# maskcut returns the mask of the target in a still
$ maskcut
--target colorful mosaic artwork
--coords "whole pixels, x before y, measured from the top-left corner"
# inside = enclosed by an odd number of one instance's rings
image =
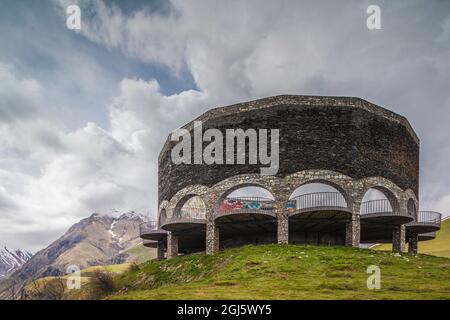
[[[292,200],[288,201],[288,202],[286,207],[288,211],[288,212],[292,212],[295,211],[296,207],[296,202],[295,200]]]
[[[235,210],[245,209],[264,210],[271,210],[273,207],[273,201],[269,200],[258,200],[244,199],[226,198],[221,204],[219,208],[219,212],[227,212]]]
[[[272,210],[274,202],[271,200],[256,200],[246,199],[230,198],[226,198],[221,204],[219,208],[219,212],[228,212],[236,210],[248,209],[259,210]],[[296,208],[296,200],[289,200],[286,207],[289,212],[293,212]]]

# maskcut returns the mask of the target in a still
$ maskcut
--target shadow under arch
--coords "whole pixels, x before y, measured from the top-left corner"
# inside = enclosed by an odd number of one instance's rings
[[[397,230],[403,225],[413,220],[413,216],[409,215],[406,210],[402,210],[400,203],[399,192],[383,185],[372,184],[365,189],[360,209],[361,225],[361,243],[391,243],[393,240],[393,232]]]
[[[300,181],[302,182],[293,185],[295,186],[290,189],[290,194],[289,198],[290,200],[297,190],[309,185],[322,185],[328,187],[332,189],[327,189],[331,192],[337,192],[341,194],[344,200],[345,205],[347,208],[351,208],[353,200],[346,189],[341,185],[333,181],[323,178],[315,178],[304,181]],[[320,192],[322,191],[317,191]],[[329,191],[324,191],[327,192]],[[315,192],[310,192],[313,193]]]
[[[401,212],[400,201],[392,190],[384,186],[374,185],[366,189],[363,196],[360,211],[361,218],[371,218],[373,222],[379,217],[380,222],[387,223],[391,222],[397,224],[403,220],[395,218],[405,215]]]
[[[205,237],[206,229],[206,206],[201,196],[193,192],[185,192],[183,189],[184,194],[177,196],[171,200],[172,214],[161,227],[164,230],[171,232],[172,236],[177,238],[179,253],[189,253],[203,251],[206,249],[206,241]]]
[[[274,197],[270,191],[259,183],[249,182],[234,185],[223,192],[219,197],[214,207],[214,218],[215,224],[219,229],[220,235],[219,248],[225,248],[239,246],[247,244],[254,244],[277,243],[277,220],[276,215],[273,210],[275,201]]]
[[[173,214],[172,218],[187,219],[185,218],[193,219],[206,220],[206,205],[202,197],[196,194],[187,194],[180,199],[176,204],[173,210]]]
[[[341,245],[345,244],[345,228],[352,215],[351,204],[348,194],[341,186],[331,181],[324,179],[313,179],[300,183],[291,193],[286,207],[289,217],[289,242],[293,244],[310,244]]]

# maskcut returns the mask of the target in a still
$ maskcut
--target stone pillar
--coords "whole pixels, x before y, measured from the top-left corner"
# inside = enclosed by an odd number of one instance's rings
[[[283,214],[277,217],[277,240],[278,244],[288,244],[289,238],[289,220],[287,216]]]
[[[219,229],[215,224],[214,220],[212,218],[212,221],[207,221],[206,230],[206,254],[210,255],[213,254],[217,253],[219,250]]]
[[[173,235],[172,232],[168,232],[167,235],[167,257],[168,259],[172,258],[177,257],[178,253],[178,236]]]
[[[163,240],[159,240],[157,244],[157,260],[161,260],[164,259],[164,255],[165,251],[164,241]]]
[[[217,203],[217,199],[211,198],[206,200],[206,254],[209,255],[217,253],[219,250],[219,245],[220,241],[219,234],[219,229],[215,222],[214,204]]]
[[[351,219],[346,225],[345,241],[345,245],[351,247],[359,247],[360,241],[360,221],[359,206],[355,205],[353,206],[358,208],[357,211],[354,208],[353,212]]]
[[[287,203],[288,199],[282,198],[278,198],[274,206],[274,212],[277,217],[277,244],[289,244],[289,215],[286,208]]]
[[[413,234],[408,237],[408,252],[412,254],[417,254],[418,250],[418,234]]]
[[[219,196],[215,194],[211,193],[203,197],[204,202],[206,207],[205,218],[206,216],[206,254],[209,255],[217,253],[219,250],[220,239],[219,236],[219,229],[215,222],[215,216],[216,218],[215,211],[216,205],[219,201]]]
[[[398,227],[393,231],[392,242],[392,248],[393,252],[404,252],[405,250],[405,227],[406,226],[402,225]]]

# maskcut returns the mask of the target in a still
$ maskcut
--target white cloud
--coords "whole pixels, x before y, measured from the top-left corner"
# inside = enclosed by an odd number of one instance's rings
[[[189,30],[185,30],[183,25],[179,25],[179,19],[175,13],[166,16],[162,16],[158,14],[149,15],[147,11],[138,11],[129,16],[125,15],[116,5],[107,6],[103,1],[82,1],[84,0],[72,1],[61,0],[57,2],[64,10],[69,3],[78,3],[86,15],[92,13],[93,18],[87,21],[83,18],[81,31],[84,36],[93,41],[101,44],[109,48],[118,48],[131,57],[135,57],[147,62],[167,65],[174,70],[179,71],[183,64],[182,59],[186,43],[184,39],[184,34]],[[148,41],[142,42],[145,37]]]
[[[36,81],[32,79],[15,79],[12,73],[13,66],[4,64],[0,64],[0,83],[2,84],[0,87],[0,95],[2,99],[0,102],[0,123],[9,123],[13,122],[19,118],[21,119],[30,117],[37,112],[36,105],[38,103],[42,103],[43,99],[43,94],[41,85]]]
[[[38,247],[59,234],[72,223],[94,211],[106,211],[110,209],[151,211],[154,215],[157,205],[157,156],[164,141],[170,132],[211,107],[281,93],[343,95],[361,96],[409,117],[422,139],[422,160],[421,193],[426,195],[424,203],[431,209],[448,211],[448,204],[450,175],[447,171],[447,160],[450,156],[449,141],[450,74],[448,36],[450,17],[443,17],[434,24],[429,22],[429,17],[442,11],[438,5],[430,4],[425,11],[416,10],[422,5],[418,2],[411,5],[414,10],[409,10],[403,5],[382,5],[383,30],[377,33],[368,31],[365,25],[367,3],[351,2],[345,4],[334,2],[319,3],[294,1],[172,1],[173,11],[167,14],[151,13],[145,10],[127,13],[98,1],[77,1],[83,7],[82,36],[110,50],[119,50],[128,57],[152,64],[164,65],[177,75],[185,67],[192,75],[198,90],[188,90],[169,95],[164,95],[157,80],[122,79],[107,109],[107,125],[93,121],[74,130],[67,129],[67,122],[60,121],[49,109],[59,109],[47,98],[53,94],[50,85],[41,83],[35,79],[18,77],[12,66],[0,65],[0,205],[2,212],[0,223],[7,232],[0,235],[0,242],[13,241],[19,245]],[[100,90],[105,94],[111,82],[98,82],[98,78],[107,79],[93,61],[75,56],[66,56],[63,70],[71,70],[70,80],[77,79],[84,102]],[[14,234],[29,235],[22,243]],[[68,1],[56,1],[64,8]],[[103,106],[91,106],[104,112]]]
[[[93,21],[88,21],[84,35],[92,40],[146,62],[165,64],[176,71],[185,63],[200,90],[194,92],[196,97],[203,96],[200,100],[212,104],[224,104],[283,93],[359,96],[404,115],[411,121],[422,141],[421,190],[424,205],[434,207],[450,193],[446,159],[450,157],[448,124],[450,120],[450,96],[447,88],[450,84],[450,73],[448,35],[450,16],[444,12],[442,2],[433,2],[426,6],[420,1],[394,4],[387,2],[380,3],[383,22],[382,31],[369,31],[366,27],[366,8],[370,2],[336,2],[316,3],[297,1],[263,2],[257,1],[221,2],[172,0],[173,13],[165,16],[143,12],[125,14],[117,8],[108,8],[101,3],[97,9],[103,13]],[[144,82],[130,81],[121,85],[130,96],[121,104],[127,106],[125,111],[118,112],[117,117],[142,122],[132,124],[149,133],[160,127],[170,128],[170,117],[183,117],[201,110],[192,106],[180,114],[161,114],[161,105],[170,98],[158,97],[162,103],[148,112],[138,111],[144,117],[131,119],[130,111],[143,105],[138,101],[151,101],[149,95],[157,89],[154,82],[146,93]],[[182,93],[175,99],[179,103],[186,100]],[[118,132],[131,138],[122,127]],[[136,91],[124,88],[132,83]],[[449,211],[444,205],[439,205],[440,210]]]
[[[74,131],[66,131],[64,127],[46,118],[38,99],[33,99],[29,90],[20,90],[24,82],[15,76],[13,68],[7,68],[9,89],[14,92],[15,104],[30,99],[29,110],[35,110],[33,117],[22,112],[14,116],[16,120],[0,123],[0,130],[4,132],[1,139],[0,162],[3,168],[0,172],[0,205],[2,212],[0,223],[3,229],[0,239],[1,244],[7,242],[35,250],[45,244],[35,239],[40,235],[44,241],[59,234],[71,224],[93,212],[109,212],[114,209],[120,212],[132,210],[155,213],[157,206],[157,159],[159,151],[168,133],[167,128],[176,128],[189,120],[193,113],[199,112],[200,106],[206,106],[205,94],[192,90],[164,97],[156,80],[148,81],[125,79],[120,83],[118,95],[109,107],[110,131],[106,130],[91,122]],[[27,80],[33,87],[42,88],[36,80]],[[36,236],[14,238],[16,234],[27,234]],[[28,159],[15,166],[11,165],[18,159]],[[33,170],[25,170],[29,160]],[[15,105],[10,102],[9,107],[14,111]],[[34,243],[25,243],[32,238]]]

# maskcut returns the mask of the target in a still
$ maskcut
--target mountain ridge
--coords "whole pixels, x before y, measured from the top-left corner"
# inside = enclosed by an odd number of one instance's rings
[[[15,287],[20,288],[32,281],[44,277],[65,275],[68,267],[74,265],[80,269],[84,269],[88,267],[107,264],[128,262],[132,257],[126,251],[142,242],[139,236],[139,224],[146,220],[145,216],[130,210],[116,217],[112,215],[94,213],[71,226],[64,234],[45,248],[39,251],[21,266],[0,283],[0,298],[8,298],[5,294],[7,288]]]

